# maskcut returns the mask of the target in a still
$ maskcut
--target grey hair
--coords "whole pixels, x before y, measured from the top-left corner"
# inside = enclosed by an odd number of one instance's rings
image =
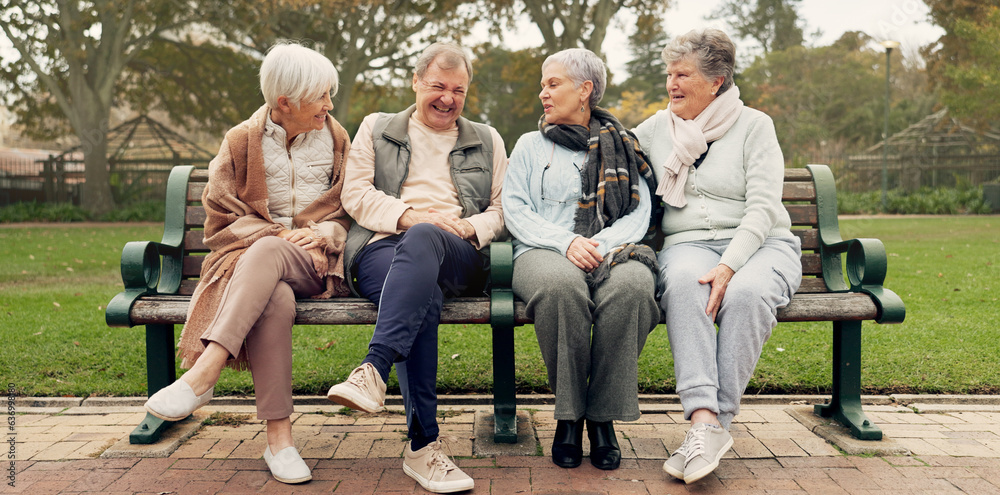
[[[725,79],[716,94],[721,95],[734,84],[733,80],[735,69],[735,45],[723,31],[712,28],[708,28],[700,30],[692,30],[673,39],[661,52],[661,57],[668,65],[683,58],[691,58],[704,78],[711,80],[721,76]]]
[[[601,100],[606,89],[607,71],[606,65],[600,57],[590,50],[582,48],[570,48],[548,56],[542,64],[542,72],[552,63],[558,63],[564,67],[569,78],[577,89],[584,81],[591,81],[594,86],[589,98],[590,107],[594,109]]]
[[[464,65],[471,83],[473,76],[473,70],[470,57],[466,51],[458,45],[453,43],[436,42],[424,49],[416,61],[414,67],[414,71],[418,78],[423,78],[431,63],[435,63],[443,70],[453,70],[460,66]]]
[[[277,108],[279,96],[286,96],[297,108],[308,99],[313,99],[328,88],[333,96],[339,90],[339,79],[338,72],[331,61],[323,55],[300,44],[286,41],[277,43],[269,49],[260,67],[260,86],[266,103],[272,108]]]

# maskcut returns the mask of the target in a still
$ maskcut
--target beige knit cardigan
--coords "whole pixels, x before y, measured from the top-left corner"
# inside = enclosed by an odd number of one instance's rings
[[[261,238],[278,234],[285,228],[271,219],[268,208],[268,194],[262,148],[262,138],[270,108],[265,104],[247,120],[233,128],[227,133],[218,155],[209,165],[209,181],[203,193],[202,200],[207,216],[204,227],[205,244],[211,251],[204,260],[199,281],[188,308],[187,321],[181,335],[178,352],[184,368],[190,368],[205,349],[201,338],[207,334],[238,259],[252,243]],[[326,124],[334,137],[333,170],[330,189],[293,218],[293,228],[311,228],[321,248],[310,250],[317,271],[326,277],[326,290],[313,298],[328,298],[350,294],[344,280],[343,252],[350,221],[340,202],[344,176],[343,169],[350,143],[347,131],[329,115]],[[226,364],[237,369],[247,369],[248,363],[245,343],[236,358]]]

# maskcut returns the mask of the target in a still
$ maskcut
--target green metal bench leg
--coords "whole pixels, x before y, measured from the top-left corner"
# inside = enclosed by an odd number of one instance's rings
[[[495,422],[494,443],[517,443],[514,349],[513,293],[508,290],[494,289],[491,320],[493,334],[494,410]]]
[[[850,428],[852,436],[861,440],[882,440],[882,431],[869,420],[863,412],[860,397],[861,351],[861,321],[833,321],[833,391],[830,403],[814,406],[815,413],[823,417],[831,418]]]
[[[148,324],[146,328],[147,389],[149,397],[176,380],[176,372],[174,354],[174,324]],[[163,431],[174,423],[160,419],[147,413],[143,421],[131,432],[130,437],[130,444],[150,444],[158,441]]]

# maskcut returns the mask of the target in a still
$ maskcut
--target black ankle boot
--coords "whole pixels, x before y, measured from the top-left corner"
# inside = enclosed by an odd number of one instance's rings
[[[616,469],[620,466],[621,456],[620,449],[613,426],[613,421],[601,422],[595,422],[588,420],[586,423],[591,447],[590,460],[592,464],[599,469],[606,470],[611,470]]]
[[[584,419],[582,418],[576,421],[566,420],[557,420],[557,425],[552,447],[552,459],[555,464],[561,467],[568,468],[574,468],[579,466],[582,461],[582,441],[584,425]]]

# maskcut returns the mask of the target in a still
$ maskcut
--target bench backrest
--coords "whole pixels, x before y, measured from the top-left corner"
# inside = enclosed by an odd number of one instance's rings
[[[816,203],[816,191],[811,174],[807,169],[785,169],[782,199],[791,219],[794,234],[801,239],[802,253],[803,280],[798,292],[804,293],[828,292],[822,277],[822,266],[819,252],[818,215]],[[209,252],[203,241],[203,226],[206,215],[201,205],[201,197],[208,180],[208,172],[204,169],[196,169],[191,172],[187,188],[184,227],[184,251],[182,278],[179,293],[186,295],[192,294],[197,284],[204,256]]]

